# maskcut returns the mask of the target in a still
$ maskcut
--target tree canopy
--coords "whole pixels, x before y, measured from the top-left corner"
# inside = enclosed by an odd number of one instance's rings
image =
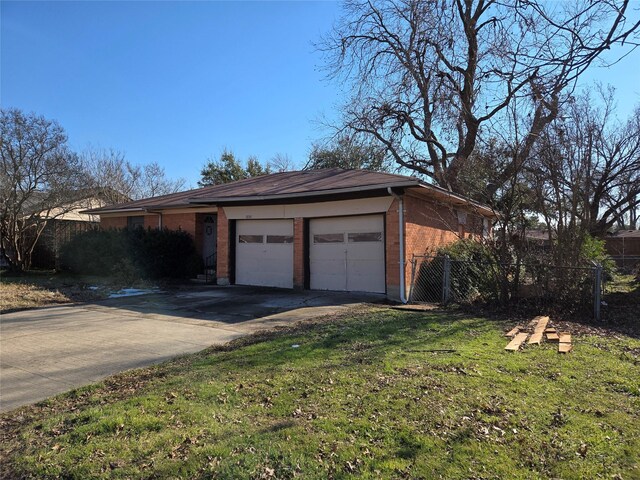
[[[390,169],[393,162],[388,159],[385,149],[375,143],[363,141],[352,135],[341,135],[327,143],[314,143],[310,152],[308,161],[304,168],[308,170],[313,169],[329,168],[360,169],[379,171],[386,171]]]
[[[219,160],[209,160],[205,166],[201,169],[201,180],[197,181],[200,187],[222,184],[244,179],[263,175],[271,173],[270,167],[267,165],[266,167],[261,164],[256,157],[249,157],[246,163],[246,167],[244,167],[231,151],[225,150],[220,156]]]

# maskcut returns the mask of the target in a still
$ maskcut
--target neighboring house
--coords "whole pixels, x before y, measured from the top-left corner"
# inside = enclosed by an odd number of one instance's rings
[[[137,226],[185,230],[194,237],[197,250],[206,258],[215,258],[217,284],[238,284],[319,290],[363,291],[385,293],[392,299],[403,299],[406,294],[411,271],[409,264],[413,255],[433,252],[437,247],[464,237],[488,235],[494,214],[489,208],[411,177],[360,170],[328,169],[279,173],[91,210],[85,213],[100,215],[101,228],[129,228]]]
[[[620,230],[604,238],[606,250],[616,262],[619,267],[631,269],[640,263],[640,230]]]
[[[550,232],[546,229],[527,229],[525,232],[525,239],[529,242],[538,244],[541,246],[548,246],[551,240],[551,236]]]

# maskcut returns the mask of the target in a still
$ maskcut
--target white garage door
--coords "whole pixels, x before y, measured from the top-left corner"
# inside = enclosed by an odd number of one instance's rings
[[[361,216],[314,219],[310,221],[310,289],[378,292],[385,293],[384,234],[383,215]]]
[[[236,284],[293,288],[293,220],[238,220],[236,224]]]

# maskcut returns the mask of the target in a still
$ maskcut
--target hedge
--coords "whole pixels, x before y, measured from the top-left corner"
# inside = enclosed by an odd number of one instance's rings
[[[62,268],[81,274],[115,276],[132,281],[138,279],[189,278],[201,272],[203,267],[202,259],[198,254],[192,237],[184,231],[145,229],[140,228],[133,230],[91,230],[76,236],[62,248],[60,259]]]

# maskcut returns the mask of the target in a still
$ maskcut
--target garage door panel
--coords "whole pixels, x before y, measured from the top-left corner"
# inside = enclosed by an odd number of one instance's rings
[[[312,289],[385,292],[384,237],[384,223],[382,214],[366,216],[313,219],[310,223],[310,285]]]
[[[236,226],[236,284],[293,288],[293,224],[291,220],[238,220]]]

